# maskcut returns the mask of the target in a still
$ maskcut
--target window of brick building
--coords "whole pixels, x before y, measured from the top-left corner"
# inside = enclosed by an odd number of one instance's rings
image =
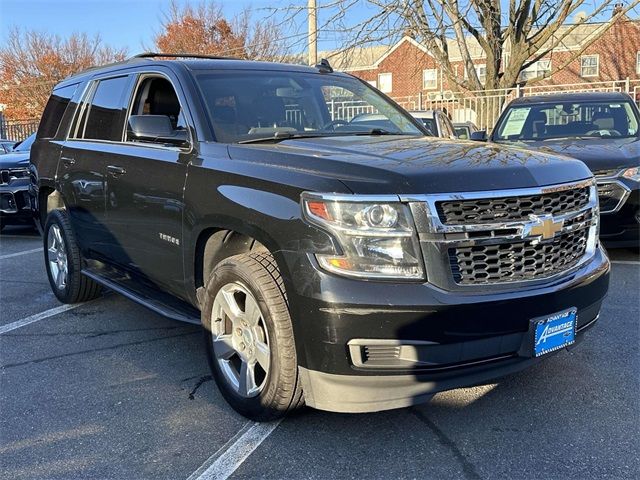
[[[486,80],[486,64],[476,64],[475,63],[474,68],[477,74],[479,80],[481,84],[484,84]],[[468,78],[467,70],[465,68],[465,80],[469,79]]]
[[[385,93],[389,93],[392,92],[392,73],[379,73],[378,76],[378,86],[379,90]]]
[[[596,55],[585,55],[581,56],[581,77],[594,77],[599,76],[599,55],[595,54]]]
[[[521,72],[520,77],[524,81],[541,77],[551,72],[551,60],[539,60],[528,67]]]
[[[437,89],[437,85],[438,69],[424,69],[423,72],[423,89],[427,90],[432,89]]]
[[[637,52],[636,65],[636,72],[639,76],[640,74],[640,51]]]

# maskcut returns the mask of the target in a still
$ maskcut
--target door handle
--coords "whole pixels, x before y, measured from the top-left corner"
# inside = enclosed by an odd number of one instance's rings
[[[107,171],[114,176],[117,176],[122,175],[126,173],[126,170],[122,167],[118,166],[111,165],[107,166]]]
[[[68,168],[69,167],[75,164],[75,160],[74,158],[66,157],[61,157],[61,160],[64,166]]]

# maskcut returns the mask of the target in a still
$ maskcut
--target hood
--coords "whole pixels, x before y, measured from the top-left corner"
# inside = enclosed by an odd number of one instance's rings
[[[2,169],[28,167],[29,163],[30,153],[28,152],[19,152],[15,153],[11,153],[0,155],[0,169]]]
[[[576,139],[563,139],[521,143],[516,144],[522,147],[544,152],[562,155],[578,159],[584,162],[593,172],[626,168],[640,165],[640,138],[616,138]]]
[[[339,180],[355,193],[370,194],[416,194],[490,190],[535,187],[581,180],[591,177],[591,173],[581,162],[529,150],[483,143],[454,141],[429,137],[385,136],[344,136],[286,140],[276,144],[265,144],[229,145],[229,155],[234,159],[257,162],[275,167],[305,171],[317,176],[331,177]]]

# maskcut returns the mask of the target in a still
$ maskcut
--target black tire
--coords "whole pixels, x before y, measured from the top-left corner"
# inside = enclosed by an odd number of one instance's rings
[[[6,225],[6,224],[5,220],[1,217],[0,218],[0,232],[2,232],[2,231]]]
[[[283,282],[273,256],[264,251],[260,251],[233,256],[221,261],[213,270],[205,288],[205,296],[202,311],[202,321],[209,364],[214,378],[222,394],[229,404],[240,414],[255,421],[267,421],[282,417],[290,411],[303,405],[302,389],[299,382],[297,358],[293,331]],[[265,377],[263,390],[251,399],[238,394],[225,377],[215,356],[212,339],[212,312],[216,295],[222,287],[235,282],[240,282],[253,296],[257,302],[269,338],[270,362],[269,370]]]
[[[50,285],[54,294],[62,303],[69,304],[84,302],[98,297],[101,293],[102,286],[81,274],[83,260],[67,215],[65,210],[56,209],[50,212],[46,220],[43,238],[46,270]],[[51,270],[49,244],[49,233],[52,228],[58,228],[64,245],[67,266],[66,281],[63,287],[58,286]]]

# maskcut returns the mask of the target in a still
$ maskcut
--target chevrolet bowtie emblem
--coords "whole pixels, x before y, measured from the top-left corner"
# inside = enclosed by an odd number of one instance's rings
[[[564,223],[564,219],[555,220],[552,215],[539,216],[531,215],[530,217],[532,221],[524,226],[523,237],[540,237],[544,240],[548,240],[554,238],[556,234],[563,230]]]

